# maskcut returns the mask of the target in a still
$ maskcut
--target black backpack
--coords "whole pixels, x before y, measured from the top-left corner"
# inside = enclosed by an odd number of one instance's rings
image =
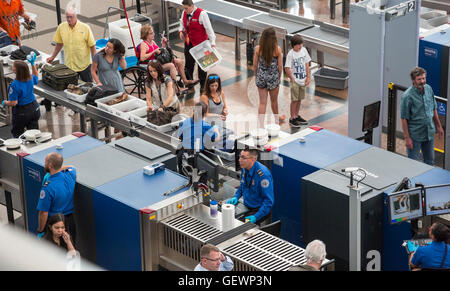
[[[33,50],[36,54],[36,56],[39,56],[40,54],[38,51],[32,48],[23,45],[18,49],[12,52],[11,52],[10,56],[11,60],[21,60],[25,61],[28,54],[29,55]]]
[[[98,106],[95,102],[95,100],[105,97],[115,94],[117,94],[119,91],[113,87],[112,87],[108,85],[102,85],[104,86],[95,87],[91,88],[88,93],[85,100],[85,105],[89,104],[94,106]]]

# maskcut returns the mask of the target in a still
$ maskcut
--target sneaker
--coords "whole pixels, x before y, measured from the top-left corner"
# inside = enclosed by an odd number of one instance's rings
[[[299,121],[298,122],[297,118],[293,118],[295,119],[289,119],[289,124],[294,127],[299,128],[297,127],[301,127],[301,125]]]
[[[304,119],[299,115],[296,119],[300,124],[304,125],[308,124],[308,121]]]

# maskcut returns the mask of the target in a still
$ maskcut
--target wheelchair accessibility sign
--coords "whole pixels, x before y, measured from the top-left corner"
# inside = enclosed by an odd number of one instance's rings
[[[446,116],[446,106],[447,104],[441,102],[437,102],[437,111],[438,115]]]

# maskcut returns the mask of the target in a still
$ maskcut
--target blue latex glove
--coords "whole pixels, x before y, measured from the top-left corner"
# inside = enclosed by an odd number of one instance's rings
[[[42,232],[37,234],[38,239],[40,239],[44,236],[45,232],[45,231]]]
[[[1,104],[1,105],[3,108],[7,106],[6,105],[7,100],[3,100]]]
[[[413,242],[409,241],[408,241],[407,245],[409,252],[414,252],[418,249],[419,245]]]
[[[36,58],[36,54],[33,50],[26,58],[27,60],[31,65],[32,66],[34,66]]]
[[[231,199],[227,200],[226,204],[230,204],[235,205],[238,203],[238,199],[236,197],[232,197],[234,198],[229,198]]]
[[[252,223],[256,223],[256,217],[252,215],[253,216],[249,216],[245,217],[246,222],[247,220]]]
[[[50,176],[50,173],[46,173],[43,179],[42,185],[44,185],[48,180]]]

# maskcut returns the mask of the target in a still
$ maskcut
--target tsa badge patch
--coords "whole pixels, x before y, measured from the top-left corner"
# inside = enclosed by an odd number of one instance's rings
[[[46,198],[45,197],[45,191],[43,190],[41,190],[40,195],[40,199]]]
[[[263,188],[267,188],[270,184],[269,180],[265,179],[261,181],[261,185]]]

